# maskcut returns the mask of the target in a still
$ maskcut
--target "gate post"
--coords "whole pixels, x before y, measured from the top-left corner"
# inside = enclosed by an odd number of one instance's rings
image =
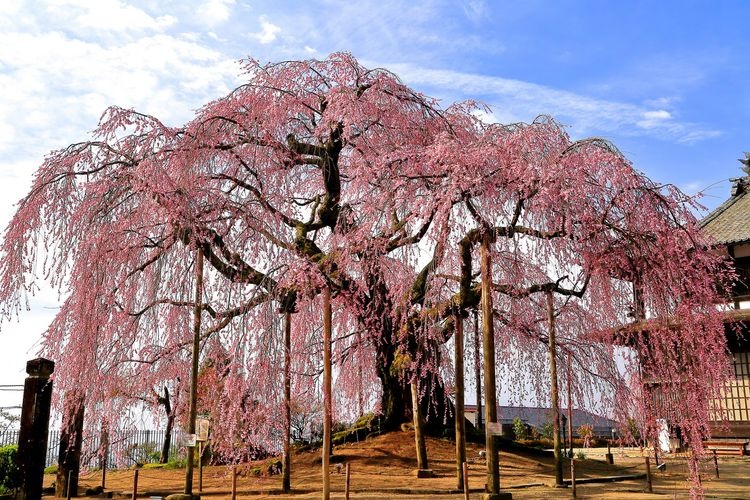
[[[18,446],[18,464],[22,482],[22,499],[40,499],[43,486],[43,477],[46,459],[49,420],[52,390],[52,383],[49,379],[54,369],[54,362],[43,358],[37,358],[27,362],[26,369],[28,376],[25,380]]]

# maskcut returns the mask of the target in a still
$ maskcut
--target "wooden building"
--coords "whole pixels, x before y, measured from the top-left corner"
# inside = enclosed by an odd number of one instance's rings
[[[717,250],[726,253],[733,261],[740,280],[734,285],[732,300],[725,313],[725,321],[728,346],[733,356],[734,380],[727,383],[723,398],[723,405],[728,423],[728,430],[719,425],[713,426],[712,432],[715,437],[736,438],[750,438],[750,154],[746,153],[746,160],[741,160],[745,176],[733,180],[730,198],[704,218],[700,224],[703,230],[713,237],[717,244]]]

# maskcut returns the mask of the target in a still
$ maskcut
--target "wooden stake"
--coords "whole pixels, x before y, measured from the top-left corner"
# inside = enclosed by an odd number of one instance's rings
[[[648,488],[648,492],[651,493],[653,492],[652,480],[650,462],[650,457],[647,456],[645,459],[646,469],[646,475]]]
[[[411,384],[412,401],[413,409],[413,420],[415,431],[415,438],[417,457],[417,466],[419,471],[421,471],[429,469],[427,455],[425,439],[423,433],[423,420],[419,404],[419,391],[416,378]]]
[[[480,353],[481,339],[479,332],[479,323],[477,311],[474,309],[474,324],[475,328],[474,333],[474,346],[475,366],[476,412],[476,426],[479,431],[483,428],[482,396],[481,371]]]
[[[576,479],[575,458],[571,457],[570,461],[571,473],[571,477],[572,497],[577,499]]]
[[[548,347],[550,374],[550,390],[552,410],[553,428],[553,438],[555,473],[555,487],[564,487],[563,474],[562,454],[560,432],[560,420],[559,397],[556,358],[556,329],[554,303],[553,295],[551,291],[547,291],[546,296],[548,327]]]
[[[203,448],[203,443],[202,441],[198,443],[199,451],[198,455],[199,473],[198,491],[202,493],[203,473],[203,466],[202,462]]]
[[[465,427],[464,396],[464,353],[463,316],[461,313],[454,315],[455,329],[455,396],[455,436],[456,454],[457,488],[460,490],[464,488],[464,468],[466,460]]]
[[[132,500],[136,500],[138,487],[138,483],[139,469],[135,469],[134,471],[133,488],[132,496]]]
[[[345,488],[345,500],[349,500],[350,492],[350,465],[348,462],[346,465],[345,473],[346,471]]]
[[[66,487],[67,485],[67,500],[71,500],[71,482],[73,471],[71,470],[72,471],[68,471],[68,475],[67,482]]]
[[[330,496],[330,464],[331,442],[331,422],[332,418],[331,397],[331,386],[332,382],[331,365],[332,314],[330,288],[326,286],[323,290],[323,345],[324,383],[323,382],[324,402],[323,438],[322,455],[322,461],[323,489],[322,496],[323,500],[329,500]]]

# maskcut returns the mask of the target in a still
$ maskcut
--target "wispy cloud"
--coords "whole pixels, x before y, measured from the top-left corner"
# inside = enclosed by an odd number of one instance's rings
[[[660,107],[601,99],[520,80],[445,70],[428,69],[407,64],[392,64],[387,66],[411,85],[425,87],[450,99],[463,95],[473,96],[486,102],[492,106],[494,115],[505,121],[528,121],[541,114],[549,114],[572,128],[575,133],[583,135],[598,134],[608,134],[651,135],[679,142],[694,142],[719,135],[721,131],[705,128],[698,124],[680,121],[669,111]]]
[[[261,30],[254,33],[250,33],[251,37],[256,39],[262,44],[268,44],[276,40],[278,32],[281,32],[281,28],[278,26],[269,22],[265,16],[261,16],[259,19]]]

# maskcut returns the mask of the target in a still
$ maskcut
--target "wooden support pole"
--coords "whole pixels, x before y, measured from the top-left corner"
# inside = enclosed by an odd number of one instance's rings
[[[548,348],[550,375],[550,391],[552,411],[553,429],[553,439],[555,474],[555,487],[565,487],[563,480],[562,450],[560,434],[560,419],[559,396],[556,357],[556,327],[553,292],[547,290],[546,297],[548,328]]]
[[[464,500],[469,500],[469,491],[468,468],[468,464],[464,461],[462,465],[463,488],[464,496]]]
[[[71,500],[71,492],[72,484],[71,479],[72,481],[73,471],[69,469],[67,476],[67,484],[66,482],[67,489],[66,496],[67,500]],[[77,493],[76,491],[76,495],[77,497]]]
[[[237,475],[238,475],[236,466],[233,466],[232,471],[232,483],[231,500],[236,500],[237,488]]]
[[[137,496],[138,487],[138,483],[139,469],[134,469],[133,483],[132,500],[136,500]]]
[[[204,257],[201,249],[196,249],[195,272],[195,293],[193,315],[193,332],[192,363],[189,408],[188,425],[188,434],[195,435],[196,431],[197,402],[198,392],[197,394],[199,366],[201,322],[202,309],[203,283],[203,265]],[[187,459],[184,489],[184,494],[192,496],[195,452],[195,446],[187,446]]]
[[[463,325],[464,319],[461,313],[454,315],[455,329],[454,344],[455,342],[455,435],[456,455],[457,489],[462,490],[464,487],[464,468],[466,460],[465,412],[464,411],[464,393],[465,389],[464,378],[464,332]]]
[[[648,490],[649,494],[653,492],[652,480],[650,462],[650,457],[646,456],[648,457],[645,457],[646,471],[646,475]]]
[[[323,489],[322,496],[323,500],[329,500],[330,496],[330,456],[332,448],[331,438],[332,408],[331,394],[332,386],[331,359],[332,323],[332,314],[330,289],[327,285],[323,290],[323,349],[324,379],[323,383],[324,403],[323,437],[322,456],[322,475]]]
[[[346,471],[345,486],[345,500],[349,500],[350,496],[350,464],[346,462],[346,466],[345,473]]]
[[[291,456],[291,327],[292,315],[291,311],[285,310],[284,335],[284,447],[282,477],[282,490],[287,494],[290,490]]]
[[[495,438],[491,428],[497,424],[497,405],[495,347],[492,290],[492,277],[491,246],[493,239],[492,232],[488,228],[483,235],[480,247],[481,279],[481,301],[483,333],[484,377],[485,398],[486,456],[487,478],[485,500],[492,500],[512,498],[511,494],[500,494],[499,452]]]

